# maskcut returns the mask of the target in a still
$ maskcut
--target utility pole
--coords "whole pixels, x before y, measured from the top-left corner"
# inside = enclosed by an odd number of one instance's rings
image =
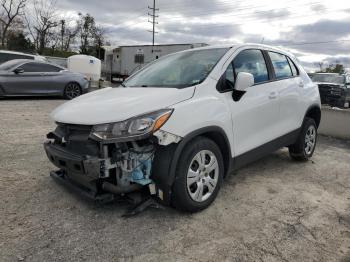
[[[148,22],[152,23],[153,28],[152,31],[148,31],[152,33],[152,46],[154,46],[155,40],[155,34],[159,32],[156,32],[155,29],[155,25],[159,23],[157,21],[156,23],[156,18],[160,17],[155,13],[160,10],[158,9],[160,8],[156,8],[156,0],[153,0],[153,7],[148,6],[148,9],[151,10],[151,13],[148,13],[149,16],[151,16],[151,22],[149,19]]]

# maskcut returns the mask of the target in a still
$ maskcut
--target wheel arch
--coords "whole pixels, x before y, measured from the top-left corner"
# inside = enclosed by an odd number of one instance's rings
[[[307,117],[311,118],[315,121],[317,128],[319,127],[321,119],[321,110],[319,105],[313,105],[309,107],[305,114],[304,119]]]
[[[232,158],[230,145],[229,140],[225,132],[221,127],[215,126],[208,126],[194,131],[185,136],[178,144],[171,144],[167,146],[159,146],[155,154],[153,163],[152,168],[152,178],[159,188],[160,187],[164,192],[164,202],[169,203],[170,199],[171,190],[172,186],[176,179],[176,168],[180,157],[185,147],[189,142],[195,138],[200,136],[205,137],[212,140],[217,144],[222,154],[224,162],[224,177],[231,170]]]
[[[73,83],[76,84],[80,87],[80,90],[82,88],[80,83],[79,82],[75,80],[70,80],[72,81],[68,81],[65,85],[65,89],[69,84]]]

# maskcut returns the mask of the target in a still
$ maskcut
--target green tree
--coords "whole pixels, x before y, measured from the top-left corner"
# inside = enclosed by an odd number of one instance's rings
[[[95,19],[89,14],[84,15],[81,13],[79,13],[79,19],[78,23],[80,42],[80,53],[83,54],[91,54],[91,49],[92,43],[94,39],[94,35],[96,27],[95,23]]]
[[[104,55],[102,48],[105,40],[105,31],[103,27],[96,25],[94,17],[89,14],[84,15],[79,12],[79,21],[77,22],[78,26],[78,35],[80,39],[80,53],[82,54],[91,55],[101,59]]]
[[[30,52],[30,53],[35,51],[35,47],[33,43],[29,40],[31,39],[26,38],[22,31],[19,33],[9,33],[7,39],[7,45],[9,50],[12,50],[24,52]]]
[[[329,65],[325,70],[325,72],[330,73],[344,73],[345,69],[344,71],[344,66],[341,64],[338,63],[334,65],[333,64]]]

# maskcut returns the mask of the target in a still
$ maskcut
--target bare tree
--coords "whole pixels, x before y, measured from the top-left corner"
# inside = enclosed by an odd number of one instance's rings
[[[66,21],[63,19],[61,19],[60,22],[60,34],[61,40],[60,38],[61,44],[61,51],[65,50],[64,49],[64,39],[66,28]]]
[[[315,63],[315,65],[316,65],[320,68],[320,72],[324,71],[323,70],[323,68],[324,62],[323,61]]]
[[[53,29],[57,27],[60,24],[57,20],[57,15],[55,9],[56,4],[56,0],[36,0],[34,3],[34,11],[32,16],[26,16],[26,20],[28,25],[28,29],[33,39],[33,41],[39,54],[42,54],[47,46],[48,46],[49,42],[53,40],[56,47],[57,41],[56,32],[53,32]]]
[[[65,40],[64,51],[69,51],[71,44],[73,44],[74,40],[78,33],[78,27],[71,27],[67,28],[66,29],[66,33]]]
[[[97,51],[97,56],[100,60],[101,58],[101,48],[104,42],[105,31],[104,28],[100,27],[101,26],[96,26],[94,30],[94,40]]]
[[[1,43],[2,47],[6,47],[6,40],[7,34],[11,25],[15,22],[17,17],[23,15],[22,11],[26,4],[26,0],[1,0],[1,11],[0,15],[1,31],[0,35],[1,39]]]
[[[67,51],[69,50],[71,45],[74,41],[74,40],[78,33],[79,29],[80,28],[76,25],[76,21],[73,21],[73,19],[68,17],[65,18],[60,20],[60,41],[61,51]]]

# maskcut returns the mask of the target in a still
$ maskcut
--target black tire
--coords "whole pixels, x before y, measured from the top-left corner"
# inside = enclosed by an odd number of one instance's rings
[[[187,144],[183,150],[179,159],[176,170],[176,175],[171,198],[171,203],[176,209],[189,212],[196,212],[207,208],[215,199],[218,193],[223,180],[224,170],[223,158],[220,150],[216,143],[209,139],[204,137],[197,137]],[[201,168],[196,169],[200,174],[198,177],[198,182],[194,182],[190,185],[195,187],[200,183],[202,184],[202,197],[209,195],[207,199],[200,202],[194,200],[190,195],[189,190],[187,186],[188,176],[190,169],[194,165],[193,161],[197,161],[194,158],[200,154],[201,151],[204,155],[204,162],[209,161],[206,171],[204,165],[202,170],[198,171]],[[211,167],[208,165],[213,162],[216,158],[218,170],[215,166],[214,171],[210,171]],[[215,188],[211,185],[215,184],[207,181],[214,181],[213,177],[217,178]],[[210,193],[209,186],[209,182],[213,191]],[[205,185],[201,182],[206,180],[207,185]],[[201,179],[200,176],[204,176]],[[203,195],[206,192],[204,196]]]
[[[82,93],[82,92],[81,88],[79,84],[75,82],[71,82],[67,84],[64,90],[64,98],[70,100],[75,98],[76,97],[80,96]]]
[[[312,156],[314,152],[316,146],[317,138],[317,127],[315,121],[311,118],[305,118],[301,131],[297,140],[295,144],[289,146],[289,153],[292,159],[299,161],[305,161],[309,160]],[[306,139],[307,141],[307,136],[310,136],[311,132],[310,130],[314,130],[315,134],[312,148],[307,149],[308,143],[307,145]]]

